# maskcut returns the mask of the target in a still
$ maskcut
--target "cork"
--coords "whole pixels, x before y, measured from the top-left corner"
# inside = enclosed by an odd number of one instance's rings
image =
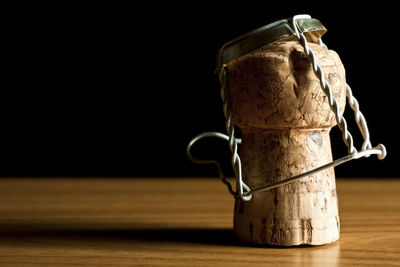
[[[242,142],[239,153],[241,157],[243,178],[244,182],[252,188],[271,183],[303,173],[332,161],[331,147],[329,133],[332,127],[336,125],[335,117],[328,104],[328,100],[321,88],[319,80],[313,71],[311,62],[305,54],[302,46],[296,41],[280,41],[265,46],[232,62],[227,65],[227,82],[234,124],[240,128],[242,133]],[[243,201],[237,197],[235,204],[234,217],[234,234],[240,241],[258,244],[285,246],[308,245],[319,245],[331,243],[339,238],[340,228],[334,170],[331,168],[268,191],[254,193],[251,201]],[[345,91],[345,70],[338,55],[333,50],[328,50],[316,44],[308,43],[315,53],[317,61],[321,66],[326,80],[332,87],[333,94],[338,102],[340,113],[344,112],[346,98]]]

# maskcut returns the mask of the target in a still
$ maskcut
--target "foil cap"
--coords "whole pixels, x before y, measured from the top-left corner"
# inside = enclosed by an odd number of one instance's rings
[[[272,23],[254,30],[230,41],[224,44],[219,50],[217,58],[218,64],[217,69],[220,69],[223,65],[228,63],[259,48],[279,40],[289,39],[294,38],[294,34],[295,32],[292,27],[292,18],[275,21]],[[304,34],[308,42],[318,43],[319,38],[326,33],[326,29],[319,20],[312,18],[302,18],[296,20],[299,31]]]

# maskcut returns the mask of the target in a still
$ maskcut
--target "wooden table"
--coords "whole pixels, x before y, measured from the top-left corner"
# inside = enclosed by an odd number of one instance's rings
[[[302,266],[337,266],[346,265],[367,266],[400,265],[400,180],[376,179],[339,179],[337,183],[341,220],[341,239],[333,244],[315,247],[282,248],[249,246],[237,243],[232,236],[233,199],[217,179],[170,178],[166,179],[98,179],[94,178],[72,179],[63,178],[47,179],[0,179],[0,266],[21,265],[107,265],[142,265],[198,266],[235,265]]]

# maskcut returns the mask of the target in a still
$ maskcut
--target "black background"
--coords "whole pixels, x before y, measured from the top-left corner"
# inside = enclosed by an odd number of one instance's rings
[[[399,57],[397,7],[381,2],[379,6],[366,4],[351,9],[348,3],[330,2],[308,3],[274,2],[249,2],[238,4],[228,1],[210,4],[190,3],[171,4],[149,3],[145,5],[65,5],[21,6],[10,8],[3,34],[4,56],[1,95],[0,176],[124,176],[128,177],[157,176],[216,176],[214,166],[196,166],[185,158],[185,146],[199,132],[214,130],[224,132],[224,122],[217,78],[214,73],[217,49],[224,43],[240,35],[279,19],[305,13],[319,19],[329,31],[322,40],[340,55],[347,72],[347,81],[351,85],[369,125],[373,145],[384,143],[389,151],[385,161],[380,161],[374,156],[340,166],[336,170],[337,176],[378,177],[398,177],[397,131],[398,117],[398,63]],[[198,156],[219,158],[229,167],[229,150],[225,143],[206,140],[193,149]],[[332,133],[332,146],[335,159],[347,152],[337,128]],[[357,145],[361,146],[361,138],[354,123],[349,124]],[[349,122],[353,120],[352,112],[345,112]]]

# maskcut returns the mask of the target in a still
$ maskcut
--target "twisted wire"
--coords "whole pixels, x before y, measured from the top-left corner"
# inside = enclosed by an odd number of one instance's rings
[[[370,140],[370,136],[365,117],[364,116],[361,111],[360,112],[359,105],[357,99],[353,96],[352,91],[349,85],[347,83],[346,85],[346,95],[348,99],[348,102],[350,106],[354,112],[354,116],[359,129],[363,137],[364,141],[362,145],[362,151],[372,148],[372,146]]]
[[[242,180],[241,162],[240,157],[238,154],[238,142],[236,137],[235,139],[235,129],[233,121],[232,123],[231,109],[229,101],[229,95],[228,90],[226,84],[226,67],[222,66],[219,73],[219,78],[221,86],[221,96],[223,103],[223,110],[226,120],[226,129],[228,136],[229,147],[232,154],[231,159],[231,163],[236,177],[237,185],[236,193],[234,195],[235,197],[239,196],[241,198],[246,201],[250,200],[252,196],[250,195],[244,196],[243,187],[247,192],[251,190]],[[229,183],[224,176],[223,181],[225,184]]]
[[[354,146],[352,135],[350,133],[347,128],[347,123],[344,117],[340,113],[337,102],[332,93],[331,86],[325,80],[324,75],[322,69],[316,60],[316,57],[313,51],[308,45],[306,38],[303,33],[299,32],[296,23],[296,16],[293,20],[293,30],[295,31],[295,35],[299,42],[303,47],[306,54],[312,62],[313,70],[317,77],[319,78],[322,89],[326,96],[327,96],[329,105],[332,111],[335,115],[336,122],[339,128],[342,132],[342,138],[344,142],[348,148],[348,154],[358,153]]]

